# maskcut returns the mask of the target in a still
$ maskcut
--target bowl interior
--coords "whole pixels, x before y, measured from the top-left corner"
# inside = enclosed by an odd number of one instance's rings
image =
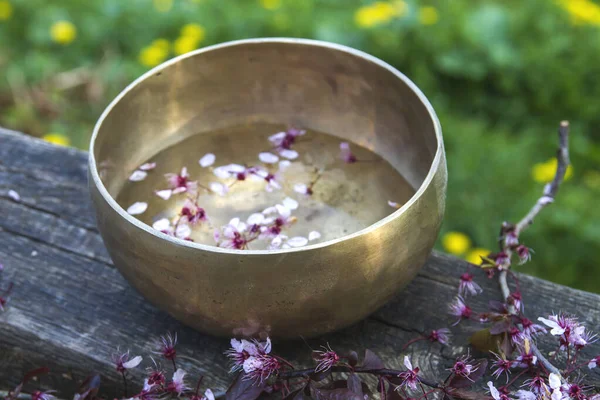
[[[99,177],[107,195],[115,199],[119,195],[132,171],[155,154],[197,134],[209,135],[219,130],[255,123],[290,125],[327,133],[362,146],[382,157],[405,178],[412,191],[409,197],[420,188],[431,173],[436,155],[441,149],[439,125],[430,105],[414,84],[390,66],[361,52],[341,46],[314,41],[287,39],[269,39],[234,42],[206,48],[170,61],[150,71],[127,88],[107,109],[96,126],[91,146],[93,177]],[[386,215],[386,199],[382,199],[381,205],[376,207],[381,218]]]

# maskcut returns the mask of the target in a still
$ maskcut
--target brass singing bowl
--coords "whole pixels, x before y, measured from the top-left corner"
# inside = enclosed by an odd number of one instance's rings
[[[100,231],[113,262],[129,282],[151,302],[186,324],[206,333],[227,336],[271,335],[278,338],[311,337],[345,327],[365,317],[386,303],[413,278],[425,262],[438,235],[444,212],[447,173],[441,128],[432,106],[416,85],[393,67],[370,55],[345,46],[312,40],[272,38],[235,41],[201,49],[170,60],[146,73],[126,88],[106,109],[96,124],[91,141],[89,163],[90,188]],[[280,250],[233,250],[180,240],[156,231],[127,213],[115,200],[131,172],[149,157],[192,134],[242,124],[249,121],[262,121],[287,124],[329,133],[366,147],[383,157],[408,180],[416,192],[401,208],[366,228],[339,238],[300,248]]]

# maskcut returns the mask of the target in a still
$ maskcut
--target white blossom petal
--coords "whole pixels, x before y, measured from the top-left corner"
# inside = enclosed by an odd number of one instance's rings
[[[238,173],[244,172],[246,171],[246,167],[242,165],[236,164],[230,164],[227,166],[231,172]]]
[[[250,225],[261,224],[264,220],[265,219],[264,214],[260,213],[254,213],[249,216],[247,220],[247,224]]]
[[[272,239],[272,240],[269,247],[271,249],[279,249],[283,243],[283,239],[281,235],[279,235]]]
[[[388,205],[393,208],[396,208],[397,209],[401,207],[401,205],[399,203],[391,201],[388,200]]]
[[[129,180],[135,182],[144,180],[147,176],[147,172],[142,171],[140,170],[136,170],[130,175]]]
[[[495,400],[499,400],[500,399],[500,395],[499,391],[495,387],[491,381],[488,381],[487,384],[488,387],[491,395]]]
[[[520,400],[536,400],[537,396],[537,395],[530,391],[521,389],[516,392],[516,397]]]
[[[288,160],[283,160],[279,162],[279,170],[281,171],[285,171],[291,164],[292,163]]]
[[[258,156],[259,160],[264,163],[269,164],[273,164],[278,162],[279,161],[279,157],[269,152],[260,152]]]
[[[263,349],[264,353],[268,354],[270,353],[272,348],[272,344],[270,339],[268,336],[263,347]]]
[[[204,392],[204,397],[208,400],[215,400],[215,397],[211,389],[206,389],[205,394]]]
[[[298,236],[297,237],[293,237],[288,240],[287,243],[289,246],[294,247],[301,247],[306,245],[307,243],[308,245],[308,239],[304,237]]]
[[[321,234],[317,231],[311,231],[308,236],[308,240],[311,241],[316,240],[320,238],[321,238]]]
[[[549,381],[549,385],[552,389],[556,389],[561,387],[561,379],[559,375],[555,373],[551,373],[549,376],[548,381]]]
[[[154,162],[148,162],[138,167],[138,169],[143,171],[147,171],[151,170],[155,168],[157,164]]]
[[[225,196],[228,192],[229,188],[225,185],[221,183],[215,182],[211,182],[209,185],[210,190],[215,193],[221,196]]]
[[[204,168],[208,167],[214,164],[216,157],[215,155],[211,153],[208,153],[204,155],[199,161],[200,166]]]
[[[125,369],[129,369],[137,367],[142,361],[142,357],[140,356],[136,356],[130,360],[122,364]]]
[[[294,185],[294,191],[301,194],[307,194],[308,192],[308,187],[307,185],[302,183],[299,183]]]
[[[232,174],[229,169],[228,166],[222,166],[218,167],[213,170],[213,174],[219,178],[223,179],[227,179],[231,177],[233,175]]]
[[[591,360],[590,360],[588,364],[588,368],[591,369],[592,369],[596,368],[598,363],[596,359],[595,358]]]
[[[270,207],[269,207],[263,210],[262,213],[266,215],[270,214],[275,213],[278,211],[276,207],[274,206]]]
[[[186,239],[190,237],[191,233],[191,228],[186,224],[179,224],[176,229],[175,232],[175,236],[178,238],[182,239]]]
[[[182,167],[180,174],[181,177],[189,177],[189,176],[188,172],[187,167]]]
[[[289,197],[286,197],[283,201],[283,206],[289,209],[290,210],[294,210],[298,208],[299,204],[297,201]]]
[[[155,192],[156,195],[161,198],[165,200],[168,200],[171,196],[173,192],[173,191],[169,189],[164,189],[166,190],[160,190]]]
[[[178,369],[177,369],[173,375],[172,380],[174,383],[178,383],[179,384],[183,383],[183,380],[186,374],[186,372],[180,368]]]
[[[147,210],[148,206],[148,204],[144,202],[136,202],[130,206],[127,210],[127,212],[131,215],[138,215],[143,213]]]
[[[553,335],[558,336],[562,335],[565,331],[565,329],[561,327],[558,323],[552,320],[541,317],[540,316],[537,320],[543,323],[547,326],[553,329],[549,332]]]
[[[285,149],[283,149],[279,151],[279,154],[283,157],[292,160],[297,158],[299,153],[293,150]]]
[[[291,214],[291,210],[283,205],[278,204],[274,207],[276,207],[277,211],[281,217],[288,218]]]
[[[22,199],[21,198],[19,194],[19,193],[12,189],[8,191],[8,197],[17,202],[18,202]]]
[[[279,132],[270,136],[269,136],[268,140],[273,143],[277,144],[286,137],[286,132]]]
[[[408,356],[404,356],[404,366],[409,370],[413,370],[413,367],[410,360]]]
[[[166,231],[170,229],[171,228],[171,224],[168,218],[163,218],[154,222],[152,226],[155,229],[159,231]]]

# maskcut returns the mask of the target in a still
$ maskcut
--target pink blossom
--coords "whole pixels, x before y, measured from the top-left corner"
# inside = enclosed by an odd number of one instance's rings
[[[517,291],[510,294],[507,299],[507,303],[512,305],[518,310],[523,311],[523,306],[521,293]]]
[[[323,346],[323,350],[315,351],[316,355],[315,358],[318,362],[315,372],[320,372],[329,370],[333,366],[339,362],[340,358],[338,354],[332,350],[328,344],[327,347]]]
[[[497,388],[493,385],[493,382],[489,381],[488,380],[487,384],[490,394],[494,400],[511,400],[508,395],[499,392]]]
[[[522,331],[525,336],[529,338],[531,338],[536,335],[540,333],[547,333],[547,330],[545,328],[538,324],[534,324],[532,321],[527,318],[521,316],[520,321],[520,322],[522,326]]]
[[[461,296],[474,295],[481,293],[482,289],[477,283],[473,281],[473,275],[469,273],[463,273],[460,278],[460,283],[458,292]]]
[[[436,330],[432,330],[428,336],[428,340],[432,342],[438,342],[443,345],[448,345],[450,341],[451,335],[451,333],[449,329],[445,328],[441,328]]]
[[[600,365],[600,355],[592,359],[591,359],[587,365],[589,369],[593,369]]]
[[[493,369],[492,375],[497,379],[504,373],[506,376],[506,382],[508,382],[510,371],[513,365],[512,361],[508,360],[504,357],[492,352],[496,359],[493,363],[491,368]]]
[[[269,140],[279,154],[281,156],[288,159],[294,159],[298,157],[298,153],[291,149],[292,145],[296,142],[297,137],[304,135],[307,131],[291,128],[284,132],[280,132],[270,136]]]
[[[203,222],[207,221],[207,218],[205,210],[199,206],[196,202],[189,199],[186,199],[180,212],[180,215],[184,218],[187,223],[193,226],[197,225]]]
[[[516,398],[519,400],[535,400],[537,399],[537,395],[530,391],[524,390],[521,389],[516,392]]]
[[[513,247],[518,245],[518,237],[514,231],[515,230],[509,230],[504,236],[504,242],[506,247]]]
[[[152,227],[157,230],[168,235],[173,235],[174,233],[174,229],[171,225],[171,223],[168,218],[163,218],[158,220],[153,223]]]
[[[271,342],[268,337],[265,342],[254,341],[231,339],[230,343],[232,347],[224,353],[231,359],[232,363],[231,372],[234,372],[242,368],[245,361],[250,357],[269,354],[271,350]]]
[[[172,335],[168,332],[166,335],[161,337],[157,345],[157,349],[156,353],[162,355],[165,359],[170,360],[174,360],[176,357],[176,351],[175,347],[177,343],[177,334]]]
[[[177,194],[186,192],[190,194],[191,196],[195,196],[197,192],[198,186],[196,181],[190,181],[188,172],[186,167],[183,167],[179,174],[169,173],[164,175],[167,180],[168,188],[172,191],[172,194]]]
[[[523,368],[529,367],[535,365],[537,362],[537,356],[534,355],[529,344],[529,340],[525,339],[523,344],[518,346],[518,350],[519,356],[515,360],[515,366]]]
[[[235,178],[238,180],[245,180],[246,174],[247,174],[247,170],[245,166],[237,164],[230,164],[222,166],[216,167],[213,171],[214,175],[222,179],[226,179]]]
[[[343,143],[340,143],[340,158],[346,163],[353,163],[357,162],[357,159],[355,155],[351,151],[349,143],[345,142],[341,142]]]
[[[187,373],[181,369],[177,369],[173,375],[172,379],[167,388],[168,392],[176,393],[180,395],[184,392],[190,389],[187,385],[184,380],[185,376]]]
[[[267,354],[263,354],[250,357],[244,361],[243,368],[245,375],[244,379],[248,379],[253,380],[257,383],[263,383],[272,375],[277,373],[281,367],[280,361],[276,358]]]
[[[313,194],[312,188],[309,186],[303,183],[296,183],[293,188],[296,193],[299,193],[305,195],[309,195],[309,196]]]
[[[148,386],[160,385],[158,386],[163,385],[166,381],[166,379],[163,371],[158,368],[156,365],[155,368],[151,368],[149,369],[148,378],[146,379]]]
[[[501,269],[505,269],[509,267],[510,265],[510,258],[509,258],[507,253],[503,251],[499,252],[495,256],[496,267],[501,270]]]
[[[137,367],[142,361],[142,356],[137,356],[131,359],[129,357],[129,352],[119,354],[115,354],[113,357],[113,361],[116,367],[116,370],[121,373],[125,372],[127,369],[131,369]]]
[[[584,326],[578,323],[576,318],[567,316],[562,314],[550,315],[548,319],[540,317],[537,319],[549,327],[552,328],[550,332],[552,335],[559,336],[561,349],[565,349],[570,345],[574,346],[575,348],[580,349],[591,343],[596,339],[594,335],[586,331]]]
[[[521,330],[514,326],[513,326],[508,330],[508,334],[513,344],[517,345],[522,343],[528,336],[524,334]]]
[[[532,393],[540,394],[544,392],[545,390],[546,385],[543,378],[538,375],[530,379],[526,380],[525,380],[522,386],[527,386]]]
[[[258,168],[256,168],[251,171],[252,175],[264,181],[268,184],[264,187],[267,192],[271,192],[275,190],[278,190],[282,188],[283,177],[281,169],[276,173],[271,173],[266,170]]]
[[[523,245],[519,245],[516,250],[516,252],[518,256],[520,261],[519,264],[523,264],[531,260],[531,249]]]
[[[452,372],[456,375],[472,380],[468,377],[479,368],[473,364],[473,361],[468,354],[464,356],[456,360],[456,361],[450,370]]]
[[[397,390],[403,387],[407,387],[412,390],[416,390],[419,382],[418,372],[421,370],[417,367],[413,368],[413,367],[408,356],[404,356],[404,365],[408,371],[403,371],[397,376],[402,380],[400,384],[396,389]]]
[[[449,311],[451,315],[458,317],[458,320],[452,325],[456,325],[463,319],[469,319],[472,314],[472,310],[465,302],[462,296],[460,295],[456,297],[454,302],[449,305]]]
[[[245,249],[248,242],[245,236],[245,232],[248,226],[245,223],[241,222],[239,218],[233,218],[228,224],[220,228],[220,230],[215,230],[214,239],[218,247],[237,249]]]

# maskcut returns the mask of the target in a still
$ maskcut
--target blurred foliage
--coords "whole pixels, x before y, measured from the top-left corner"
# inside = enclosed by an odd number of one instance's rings
[[[52,0],[0,0],[0,124],[61,144],[86,148],[94,122],[108,102],[125,86],[144,71],[170,57],[204,46],[233,39],[268,36],[306,37],[336,42],[362,49],[393,64],[418,84],[432,101],[444,126],[450,178],[446,219],[440,246],[473,261],[485,249],[494,249],[500,222],[521,217],[539,196],[555,165],[551,159],[556,147],[556,128],[560,119],[572,120],[572,174],[556,202],[521,239],[535,250],[532,262],[521,268],[525,272],[587,290],[599,292],[600,208],[593,206],[600,193],[600,145],[596,128],[600,122],[600,7],[590,0],[405,0],[366,1],[352,0]]]

